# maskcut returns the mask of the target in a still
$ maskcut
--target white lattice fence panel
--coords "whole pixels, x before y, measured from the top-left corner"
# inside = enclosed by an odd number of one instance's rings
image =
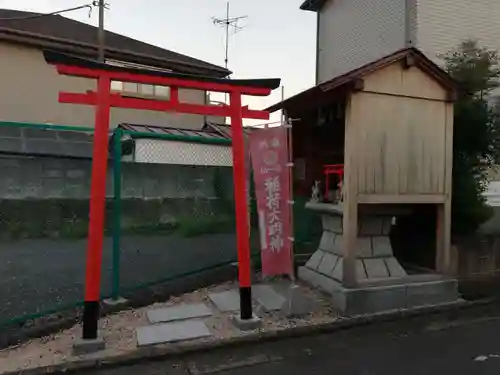
[[[232,151],[230,145],[217,145],[197,143],[181,142],[151,139],[138,139],[136,142],[135,157],[135,162],[185,165],[218,166],[232,166]]]

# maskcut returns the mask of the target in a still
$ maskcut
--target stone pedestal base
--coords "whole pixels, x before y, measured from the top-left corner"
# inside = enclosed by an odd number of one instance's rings
[[[406,272],[394,256],[389,237],[392,223],[392,213],[366,213],[360,212],[359,218],[357,242],[355,251],[356,259],[356,273],[357,281],[375,279],[397,278],[407,276]],[[318,249],[305,265],[309,269],[341,282],[343,278],[343,258],[344,254],[343,225],[343,206],[323,204],[319,204],[307,204],[308,208],[319,211],[322,217],[323,234]]]
[[[380,205],[369,211],[360,210],[358,217],[358,233],[355,253],[357,288],[346,288],[342,285],[344,265],[343,212],[342,206],[322,203],[316,203],[305,206],[320,213],[322,218],[323,234],[318,249],[298,272],[299,278],[331,294],[335,304],[342,312],[350,315],[379,312],[387,310],[413,308],[418,306],[451,302],[458,299],[457,282],[435,275],[409,276],[394,256],[389,237],[393,216],[399,212]]]
[[[374,284],[362,283],[356,288],[344,288],[340,282],[305,267],[299,267],[298,274],[299,278],[331,295],[334,306],[344,315],[351,316],[364,314],[377,313],[394,310],[411,309],[426,306],[458,302],[459,298],[457,281],[453,279],[446,279],[438,275],[421,275],[409,276],[385,283]]]

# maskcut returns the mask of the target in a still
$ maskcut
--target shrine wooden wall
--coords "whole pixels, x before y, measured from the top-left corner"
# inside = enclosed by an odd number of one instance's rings
[[[351,149],[349,151],[353,158],[352,171],[356,177],[356,189],[359,202],[374,203],[381,201],[388,203],[441,203],[451,186],[448,180],[451,176],[452,159],[453,111],[452,104],[446,101],[446,91],[433,79],[416,67],[406,69],[397,62],[364,78],[364,90],[352,94],[349,106],[348,123]]]

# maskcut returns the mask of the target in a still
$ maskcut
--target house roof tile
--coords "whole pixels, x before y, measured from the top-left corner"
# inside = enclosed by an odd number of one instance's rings
[[[3,40],[55,49],[65,52],[77,53],[88,57],[97,54],[97,27],[58,15],[51,15],[35,18],[25,18],[40,15],[39,13],[28,12],[6,9],[0,9],[0,40]],[[119,59],[130,62],[161,67],[184,73],[192,73],[222,77],[227,76],[231,72],[222,67],[172,51],[127,37],[110,31],[106,31],[105,43],[107,55],[111,58]]]

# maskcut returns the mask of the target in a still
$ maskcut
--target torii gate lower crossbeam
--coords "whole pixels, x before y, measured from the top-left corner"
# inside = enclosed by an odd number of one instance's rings
[[[280,85],[280,79],[240,80],[218,79],[205,77],[159,72],[147,70],[123,68],[51,52],[44,52],[47,62],[55,65],[59,74],[68,76],[83,77],[97,80],[97,92],[77,93],[60,92],[58,102],[96,106],[92,166],[90,210],[85,287],[85,297],[83,319],[83,340],[93,340],[98,338],[98,326],[105,204],[107,162],[108,158],[108,134],[110,122],[110,111],[112,107],[159,111],[170,111],[194,114],[230,117],[232,133],[233,173],[235,192],[236,221],[240,295],[240,318],[245,321],[253,318],[252,305],[248,210],[247,206],[244,139],[242,118],[269,120],[269,112],[251,110],[242,105],[241,95],[267,96]],[[118,81],[169,86],[171,94],[169,100],[157,100],[128,98],[111,92],[111,81]],[[179,88],[228,93],[230,98],[230,105],[216,106],[185,103],[179,102]]]

